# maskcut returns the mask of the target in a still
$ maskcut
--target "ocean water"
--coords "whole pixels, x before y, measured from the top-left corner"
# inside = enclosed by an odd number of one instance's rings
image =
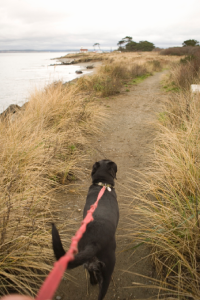
[[[50,59],[57,58],[63,56],[67,54],[67,52],[43,52],[41,53],[0,53],[0,113],[4,111],[10,104],[17,104],[21,106],[24,103],[28,101],[30,93],[34,91],[36,87],[37,88],[42,88],[46,85],[58,80],[65,82],[72,80],[80,76],[75,73],[75,71],[81,69],[81,67],[77,65],[68,65],[50,66],[51,64],[60,63]]]

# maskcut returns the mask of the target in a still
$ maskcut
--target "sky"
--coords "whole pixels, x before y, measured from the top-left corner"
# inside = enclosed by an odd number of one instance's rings
[[[0,0],[0,50],[22,50],[26,49],[39,50],[45,50],[49,49],[56,50],[80,49],[81,47],[92,49],[95,43],[99,43],[102,50],[103,49],[113,50],[117,48],[117,42],[126,36],[131,36],[135,42],[146,40],[153,43],[157,47],[166,48],[176,46],[181,46],[184,40],[193,39],[200,41],[200,0],[169,0],[165,1],[157,0],[97,0],[14,0]]]

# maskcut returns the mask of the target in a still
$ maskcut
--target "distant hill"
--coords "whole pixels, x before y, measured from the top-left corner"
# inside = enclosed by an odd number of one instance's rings
[[[32,50],[26,49],[28,50],[0,50],[0,53],[25,53],[40,52],[71,52],[78,51],[77,49],[63,50]]]

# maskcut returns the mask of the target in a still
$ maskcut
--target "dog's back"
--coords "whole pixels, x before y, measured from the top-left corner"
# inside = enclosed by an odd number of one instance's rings
[[[108,160],[104,160],[96,163],[93,167],[92,174],[93,183],[89,189],[83,214],[83,217],[85,217],[90,207],[96,200],[99,192],[102,188],[98,184],[98,176],[103,183],[106,184],[112,185],[112,188],[106,189],[104,194],[100,200],[96,209],[93,215],[94,220],[87,225],[86,231],[78,244],[78,253],[73,261],[69,262],[68,268],[71,269],[83,264],[87,269],[90,275],[90,280],[91,284],[95,284],[99,283],[99,293],[98,300],[102,300],[106,294],[114,268],[115,262],[115,251],[116,247],[115,236],[115,232],[118,224],[119,214],[118,205],[114,188],[114,179],[116,176],[117,168],[116,164]],[[60,236],[54,224],[52,228],[53,249],[57,259],[65,255],[65,251],[62,245]]]

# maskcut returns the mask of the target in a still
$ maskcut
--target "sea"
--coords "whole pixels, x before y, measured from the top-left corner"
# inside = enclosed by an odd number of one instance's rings
[[[12,53],[6,52],[8,53],[0,53],[0,113],[2,113],[9,105],[13,104],[17,104],[20,106],[27,102],[31,93],[36,89],[41,89],[45,86],[55,81],[62,80],[60,81],[66,82],[70,81],[82,75],[76,75],[75,71],[80,69],[83,67],[76,65],[59,65],[53,66],[53,64],[59,64],[59,62],[51,59],[57,58],[64,56],[70,52],[25,52],[21,53],[19,52],[15,53],[11,52]]]

